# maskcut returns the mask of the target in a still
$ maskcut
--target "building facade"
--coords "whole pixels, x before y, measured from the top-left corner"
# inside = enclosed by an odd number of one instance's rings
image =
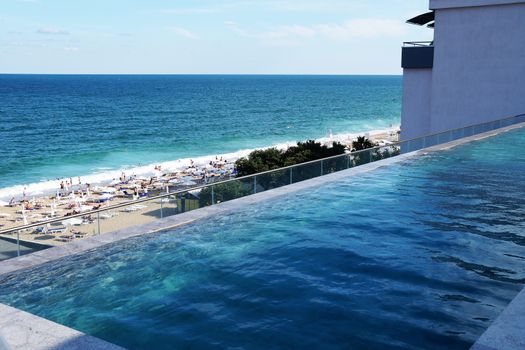
[[[434,27],[434,41],[429,43],[405,43],[403,50],[403,100],[401,134],[402,139],[408,139],[428,134],[435,133],[525,113],[525,0],[430,0],[430,12],[419,17],[419,24]]]

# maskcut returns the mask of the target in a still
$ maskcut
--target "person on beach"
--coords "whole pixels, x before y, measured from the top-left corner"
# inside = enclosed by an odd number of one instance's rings
[[[11,207],[15,206],[16,202],[15,204],[15,197],[12,197],[9,203],[10,208]]]

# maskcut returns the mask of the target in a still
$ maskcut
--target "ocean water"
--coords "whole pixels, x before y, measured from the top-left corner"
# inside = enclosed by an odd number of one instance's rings
[[[60,260],[0,278],[0,301],[132,349],[274,349],[468,349],[525,284],[525,200],[523,196],[525,163],[525,131],[519,130],[443,152],[420,157],[342,181],[246,208],[238,212],[208,219],[173,231],[126,240],[85,254]]]
[[[73,177],[99,174],[98,179],[118,177],[119,169],[196,157],[230,153],[289,142],[325,137],[330,128],[335,135],[387,128],[391,124],[400,124],[401,96],[401,76],[117,76],[25,75],[0,75],[0,199],[22,192],[23,186],[61,177]],[[29,193],[49,188],[42,186],[28,186]]]

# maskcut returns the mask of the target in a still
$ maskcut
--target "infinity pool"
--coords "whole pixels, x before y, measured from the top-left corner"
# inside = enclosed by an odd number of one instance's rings
[[[224,349],[316,348],[331,349],[467,349],[525,284],[525,132],[514,131],[493,138],[386,167],[362,176],[291,195],[229,215],[211,218],[175,231],[131,239],[78,256],[61,260],[13,275],[0,277],[0,301],[131,349]]]

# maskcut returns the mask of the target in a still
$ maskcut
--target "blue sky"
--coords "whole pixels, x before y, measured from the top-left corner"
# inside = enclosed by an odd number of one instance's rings
[[[225,0],[205,1],[149,0],[0,0],[0,73],[160,73],[273,74],[400,74],[400,49],[402,41],[431,39],[431,29],[412,26],[403,22],[411,16],[425,11],[428,7],[428,0]]]

